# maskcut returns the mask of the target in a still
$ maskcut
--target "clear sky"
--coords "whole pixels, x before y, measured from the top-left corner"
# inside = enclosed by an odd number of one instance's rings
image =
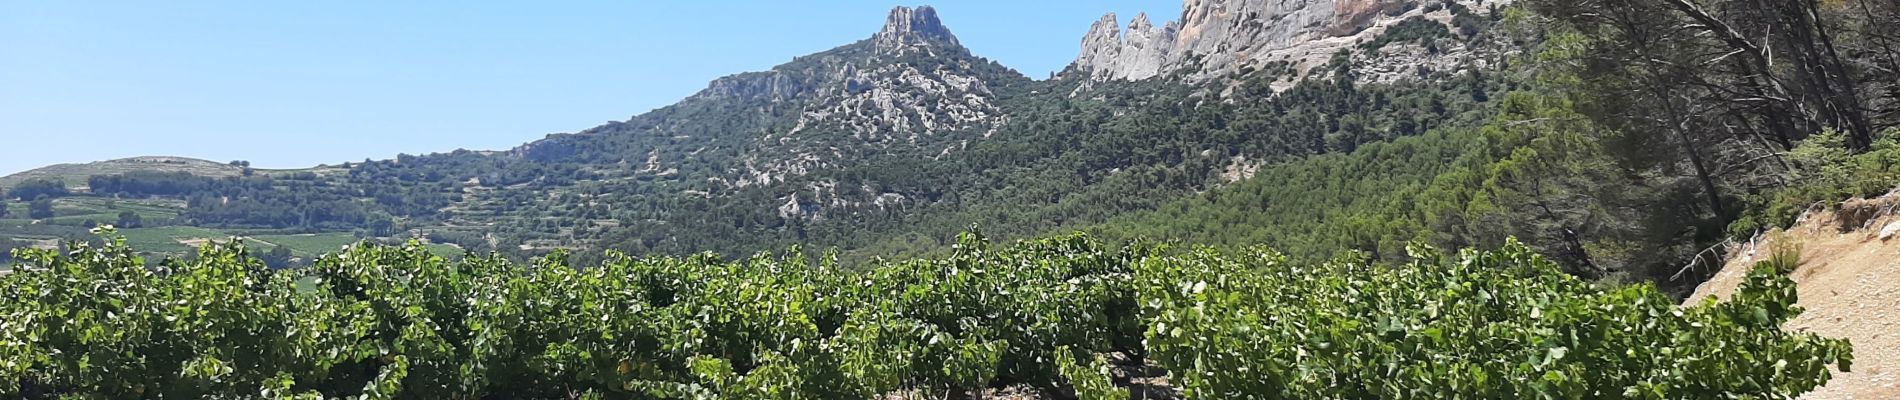
[[[189,156],[217,161],[248,160],[262,168],[289,168],[459,149],[506,149],[551,133],[577,131],[672,103],[723,75],[758,70],[873,35],[892,6],[919,4],[864,0],[628,1],[170,1],[0,0],[0,175],[52,164],[148,155]],[[1144,10],[1161,23],[1179,17],[1181,0],[941,0],[933,3],[946,23],[972,51],[1040,79],[1072,62],[1086,29],[1105,12],[1118,12],[1123,23]]]

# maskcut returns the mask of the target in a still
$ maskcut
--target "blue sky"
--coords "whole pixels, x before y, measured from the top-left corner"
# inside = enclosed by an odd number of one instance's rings
[[[458,149],[506,149],[551,133],[577,131],[672,103],[723,75],[765,69],[788,60],[871,36],[893,6],[919,4],[878,1],[585,1],[581,2],[345,1],[0,1],[0,175],[55,163],[92,161],[142,155],[175,155],[222,161],[245,159],[260,167],[288,168]],[[1179,17],[1180,0],[958,0],[932,2],[947,24],[972,51],[1040,79],[1072,62],[1086,29],[1105,12],[1117,12],[1124,22],[1145,10],[1160,23]]]

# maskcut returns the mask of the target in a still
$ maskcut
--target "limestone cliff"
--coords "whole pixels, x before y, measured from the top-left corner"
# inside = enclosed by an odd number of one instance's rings
[[[1178,26],[1173,24],[1163,27],[1154,26],[1145,13],[1137,15],[1127,29],[1127,38],[1123,37],[1116,14],[1110,13],[1091,27],[1090,32],[1084,39],[1082,55],[1078,57],[1077,64],[1088,66],[1105,78],[1137,80],[1153,76],[1160,72],[1166,59],[1173,49],[1178,35]]]
[[[1336,52],[1383,33],[1383,29],[1407,18],[1422,17],[1447,20],[1451,19],[1445,0],[1210,0],[1186,0],[1180,18],[1162,27],[1155,27],[1145,15],[1136,17],[1124,34],[1112,13],[1092,26],[1082,41],[1082,51],[1073,65],[1074,70],[1096,80],[1138,80],[1184,71],[1188,80],[1197,81],[1226,76],[1249,67],[1259,67],[1269,62],[1286,61],[1296,72],[1323,63]],[[1504,4],[1509,0],[1448,0],[1469,9]]]

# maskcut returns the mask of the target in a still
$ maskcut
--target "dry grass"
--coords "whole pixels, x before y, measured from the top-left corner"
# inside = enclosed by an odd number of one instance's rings
[[[1785,231],[1777,231],[1770,234],[1767,242],[1768,252],[1767,256],[1762,262],[1773,266],[1782,274],[1791,274],[1799,267],[1802,259],[1803,246],[1801,242]]]

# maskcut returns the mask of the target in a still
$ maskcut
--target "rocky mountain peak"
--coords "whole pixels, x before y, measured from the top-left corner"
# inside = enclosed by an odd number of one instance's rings
[[[590,161],[642,166],[643,172],[690,169],[696,154],[709,149],[744,149],[718,182],[737,186],[764,185],[838,166],[837,162],[868,154],[945,154],[961,149],[968,141],[981,140],[1008,119],[993,89],[1032,81],[1026,76],[969,52],[941,21],[932,7],[899,7],[891,11],[884,27],[871,38],[798,58],[764,71],[735,74],[711,82],[707,88],[675,105],[577,134],[554,137],[525,146],[516,153],[533,160],[573,159],[584,154]],[[621,152],[599,151],[598,147],[623,146],[627,143],[641,143]],[[795,200],[787,211],[803,206]]]
[[[1145,13],[1138,14],[1131,22],[1124,36],[1118,25],[1119,21],[1115,13],[1109,13],[1091,27],[1082,44],[1082,53],[1076,62],[1077,66],[1086,69],[1098,78],[1111,79],[1140,80],[1162,73],[1163,63],[1174,47],[1177,39],[1178,26],[1155,27]]]
[[[875,47],[880,50],[889,51],[901,51],[914,47],[934,44],[946,44],[952,46],[961,46],[949,29],[942,24],[935,9],[929,6],[922,6],[914,8],[901,6],[893,9],[887,18],[886,24],[874,37]]]
[[[1145,12],[1141,12],[1134,17],[1129,26],[1129,30],[1132,32],[1139,32],[1153,29],[1153,25],[1149,18]]]
[[[1122,41],[1121,36],[1121,29],[1116,14],[1111,12],[1092,25],[1082,41],[1081,48],[1082,53],[1078,57],[1075,63],[1079,66],[1087,68],[1097,69],[1106,64],[1113,62],[1118,56]]]

